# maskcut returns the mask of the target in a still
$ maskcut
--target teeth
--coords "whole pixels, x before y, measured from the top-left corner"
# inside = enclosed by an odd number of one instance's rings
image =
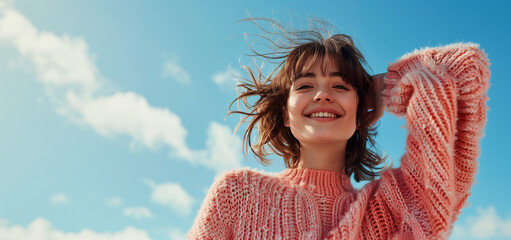
[[[326,112],[315,112],[317,113],[313,113],[309,116],[314,117],[319,117],[332,118],[336,117],[336,115],[332,113]]]

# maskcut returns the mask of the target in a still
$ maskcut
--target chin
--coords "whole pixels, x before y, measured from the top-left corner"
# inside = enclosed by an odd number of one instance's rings
[[[329,135],[317,135],[311,136],[311,138],[303,142],[307,142],[317,144],[325,144],[340,143],[348,141],[351,136],[347,137],[349,136],[344,137],[344,136],[341,137],[338,135],[333,136],[332,133],[327,134]]]

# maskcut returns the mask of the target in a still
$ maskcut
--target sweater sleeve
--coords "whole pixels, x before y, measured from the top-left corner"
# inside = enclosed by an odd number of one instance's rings
[[[233,177],[227,174],[216,180],[209,190],[209,192],[203,202],[200,210],[188,235],[188,239],[232,239],[232,231],[233,221],[235,214],[235,209],[232,208],[237,205],[234,204],[231,189],[232,181],[228,180]]]
[[[421,49],[407,55],[389,67],[386,79],[386,88],[383,93],[388,112],[406,116],[408,134],[406,142],[406,152],[401,160],[401,166],[396,169],[390,169],[383,173],[379,182],[371,185],[374,195],[368,198],[363,228],[370,228],[363,232],[364,237],[375,237],[379,239],[393,238],[420,239],[447,238],[460,211],[466,202],[477,168],[477,158],[479,154],[479,144],[486,119],[486,105],[490,74],[488,60],[485,53],[475,44],[454,44],[442,47]]]

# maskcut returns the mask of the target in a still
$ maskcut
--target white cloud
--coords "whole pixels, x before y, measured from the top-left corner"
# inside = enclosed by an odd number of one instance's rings
[[[143,181],[152,188],[151,200],[156,203],[168,207],[173,210],[179,214],[185,215],[191,213],[191,208],[195,200],[177,183],[168,182],[160,184],[157,184],[153,181],[148,179]]]
[[[166,60],[168,61],[165,61],[163,70],[163,74],[162,74],[164,78],[169,78],[169,77],[182,83],[187,84],[191,83],[191,78],[187,71],[186,71],[180,66],[175,62],[177,61]]]
[[[110,206],[119,206],[123,204],[123,202],[122,198],[118,197],[113,197],[108,199],[107,198],[106,204]]]
[[[88,229],[84,229],[77,233],[69,232],[64,232],[60,230],[54,229],[49,221],[43,218],[38,218],[33,221],[26,227],[17,225],[13,226],[0,226],[0,239],[17,240],[150,240],[150,238],[146,231],[129,226],[123,230],[118,232],[110,232],[98,233]]]
[[[218,173],[240,167],[241,163],[242,155],[241,151],[242,147],[242,142],[241,138],[237,136],[233,136],[233,131],[227,126],[214,122],[209,124],[208,133],[208,137],[206,143],[208,156],[200,162],[202,164],[216,170]]]
[[[50,198],[50,202],[53,204],[64,204],[69,202],[69,197],[68,199],[67,195],[66,195],[62,193],[57,193],[59,194],[52,195]]]
[[[453,232],[453,238],[466,239],[468,238],[473,239],[495,239],[500,238],[511,239],[511,218],[504,219],[498,215],[496,210],[494,206],[491,206],[487,208],[477,208],[477,216],[469,216],[464,223],[456,223]]]
[[[186,235],[187,234],[179,229],[175,228],[171,228],[169,231],[169,236],[171,240],[185,240],[187,239]]]
[[[166,145],[177,152],[177,156],[186,159],[192,159],[192,155],[191,151],[186,144],[185,139],[187,133],[178,116],[167,109],[152,107],[144,97],[132,92],[126,92],[122,93],[118,92],[110,96],[102,97],[98,97],[94,99],[84,99],[72,93],[68,94],[67,98],[71,106],[81,114],[81,119],[96,130],[99,134],[109,137],[124,134],[131,136],[133,140],[142,145],[152,149],[162,145]]]
[[[0,227],[7,227],[9,225],[9,221],[6,219],[0,219]]]
[[[99,73],[93,61],[93,59],[88,53],[88,47],[85,41],[80,38],[72,38],[67,35],[59,37],[51,33],[38,31],[31,23],[31,22],[18,12],[8,7],[2,10],[4,16],[0,20],[0,39],[15,46],[19,51],[21,55],[29,59],[34,63],[39,80],[49,86],[65,87],[77,87],[84,92],[91,93],[99,87]]]
[[[12,5],[13,0],[0,0],[0,10],[3,8],[10,7],[8,6]]]
[[[127,207],[129,208],[125,208],[123,213],[124,213],[125,216],[133,218],[138,220],[141,219],[147,218],[149,219],[154,217],[154,216],[150,210],[145,207]]]
[[[218,173],[231,168],[240,166],[240,153],[241,147],[239,137],[231,138],[231,133],[228,127],[213,122],[209,127],[207,144],[207,149],[193,150],[189,148],[186,142],[187,131],[178,116],[168,109],[151,106],[147,101],[145,97],[133,92],[115,92],[107,96],[99,94],[105,91],[106,82],[100,81],[101,75],[89,51],[87,43],[81,38],[76,38],[66,35],[58,36],[52,33],[40,31],[26,18],[7,4],[3,4],[0,8],[0,42],[6,43],[13,46],[19,51],[21,56],[29,60],[35,67],[38,80],[43,83],[52,102],[56,104],[57,112],[78,124],[88,126],[102,136],[113,137],[124,135],[131,137],[132,141],[131,146],[139,145],[152,149],[164,146],[169,148],[172,156],[185,160],[193,164],[200,164],[214,170]],[[163,75],[187,83],[191,82],[190,77],[187,72],[180,67],[173,61],[166,61]],[[227,81],[221,76],[216,81],[223,82]]]
[[[226,71],[217,73],[212,76],[212,79],[214,83],[222,87],[230,88],[234,89],[237,83],[236,79],[240,77],[241,76],[240,72],[236,70],[229,67],[228,67]]]

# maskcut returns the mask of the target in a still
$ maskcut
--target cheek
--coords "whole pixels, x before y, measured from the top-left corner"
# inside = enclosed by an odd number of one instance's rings
[[[356,128],[358,128],[358,116],[357,118],[358,106],[359,103],[358,98],[358,94],[355,98],[355,104],[352,105],[352,107],[351,111],[353,112],[354,118],[354,123]]]
[[[341,104],[344,109],[345,110],[350,122],[353,122],[353,124],[357,124],[357,120],[358,100],[358,96],[355,94],[354,94],[350,96],[344,96],[346,97],[339,100],[343,102]]]
[[[289,98],[288,99],[286,109],[284,112],[284,119],[285,125],[286,127],[290,127],[290,121],[292,121],[296,119],[296,115],[300,113],[298,113],[297,104],[297,99],[292,97],[291,97]]]
[[[351,105],[351,109],[350,109],[356,117],[357,113],[358,107],[358,99],[356,99],[355,103]]]
[[[289,123],[289,113],[287,109],[289,108],[287,107],[286,106],[283,110],[283,115],[284,125],[285,127],[289,127],[290,126]]]
[[[285,126],[287,127],[289,127],[293,124],[291,123],[295,123],[297,118],[297,113],[296,109],[293,105],[289,105],[287,106],[287,110],[285,113]]]

